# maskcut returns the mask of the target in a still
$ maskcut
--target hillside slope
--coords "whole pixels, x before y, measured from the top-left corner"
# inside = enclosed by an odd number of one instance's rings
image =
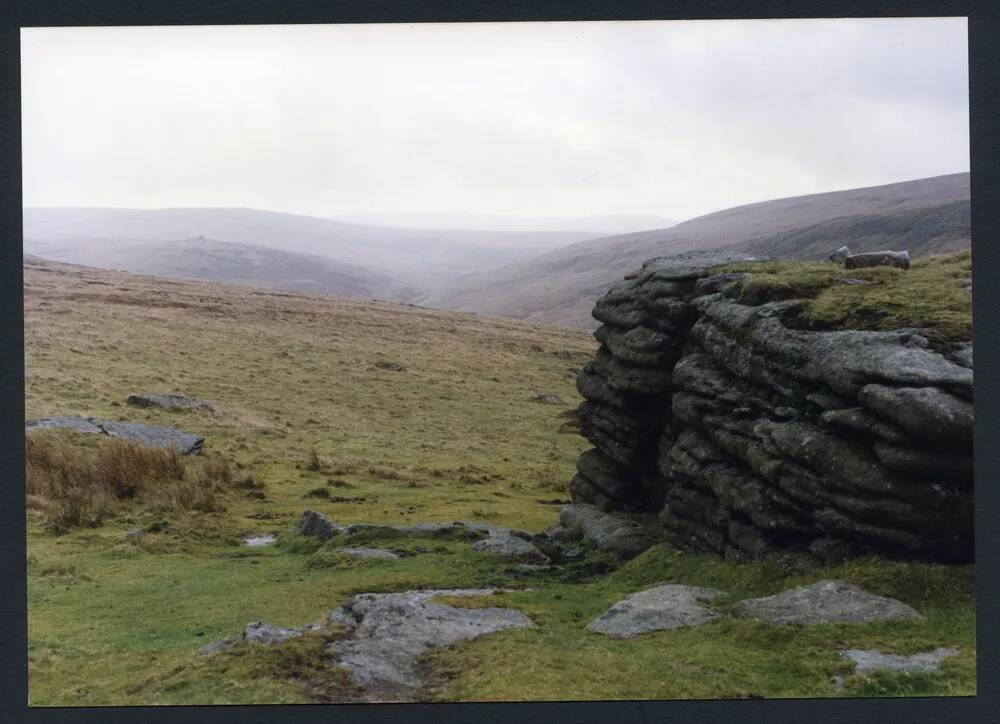
[[[969,201],[969,174],[962,173],[887,185],[774,200],[724,210],[683,222],[675,227],[580,242],[504,268],[464,278],[422,301],[431,306],[577,326],[594,327],[589,313],[593,303],[612,283],[652,257],[738,245],[756,250],[780,249],[783,255],[814,259],[822,249],[828,253],[843,243],[837,235],[850,225],[850,236],[864,237],[870,244],[905,248],[912,229],[908,222],[918,220],[925,211],[929,218],[942,214],[951,221],[929,224],[940,228],[943,239],[928,236],[919,247],[919,254],[968,247],[968,206],[950,204]],[[880,229],[864,236],[865,224]],[[908,211],[919,212],[914,218],[906,217]],[[831,222],[831,227],[814,228]]]
[[[25,412],[28,418],[77,415],[180,428],[204,437],[204,453],[184,459],[183,497],[143,499],[124,487],[101,519],[54,532],[49,522],[62,498],[37,488],[27,501],[28,667],[31,706],[69,706],[322,703],[358,701],[349,673],[332,661],[330,648],[343,634],[326,628],[274,646],[239,642],[232,650],[203,656],[202,647],[242,632],[249,621],[289,628],[323,620],[354,593],[499,587],[503,593],[467,599],[469,605],[510,608],[532,618],[537,627],[500,631],[431,652],[419,665],[429,684],[421,700],[464,701],[770,698],[975,695],[976,675],[974,568],[970,566],[935,566],[874,560],[803,570],[781,559],[739,563],[682,554],[663,542],[625,564],[585,542],[557,565],[526,570],[467,541],[374,533],[351,544],[388,550],[398,558],[353,559],[344,540],[321,541],[295,533],[306,508],[339,523],[409,524],[467,521],[542,531],[554,522],[585,441],[575,431],[573,410],[581,400],[572,378],[598,346],[586,331],[393,304],[152,277],[28,260],[25,266]],[[585,627],[623,597],[668,581],[725,591],[720,607],[827,579],[843,580],[915,607],[922,619],[888,624],[834,624],[786,633],[737,617],[619,640],[589,631]],[[855,676],[840,652],[846,646],[908,652],[946,646],[959,650],[936,675]],[[58,471],[76,471],[106,449],[99,438],[57,429],[28,432],[29,448],[60,451]],[[213,404],[171,411],[126,404],[128,394],[177,391]],[[231,473],[207,499],[201,476],[209,467]],[[72,476],[64,494],[75,505],[87,505]],[[246,539],[274,535],[273,544],[250,547]]]
[[[110,243],[177,240],[201,237],[228,242],[266,247],[280,251],[320,255],[342,264],[354,264],[395,278],[400,287],[412,286],[428,293],[456,275],[466,274],[512,263],[564,245],[599,235],[593,232],[579,231],[554,232],[409,229],[354,224],[316,217],[243,208],[181,208],[148,210],[103,208],[25,208],[24,213],[25,251],[43,256],[53,245],[64,250],[74,245],[81,247],[74,261],[100,267],[108,266],[100,251]]]
[[[46,259],[169,278],[207,280],[266,288],[322,293],[345,297],[404,299],[414,294],[413,290],[400,285],[391,276],[357,265],[339,262],[317,255],[279,251],[267,247],[197,238],[172,241],[77,241],[30,246]]]

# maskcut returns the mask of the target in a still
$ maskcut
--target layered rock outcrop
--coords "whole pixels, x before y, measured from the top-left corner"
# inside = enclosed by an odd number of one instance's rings
[[[591,503],[609,511],[658,512],[667,538],[682,549],[713,552],[734,559],[757,558],[772,552],[794,550],[826,562],[872,553],[894,557],[952,561],[972,560],[972,479],[973,381],[970,344],[950,350],[932,348],[920,331],[809,330],[798,323],[799,300],[761,297],[751,305],[739,301],[746,274],[717,274],[717,267],[742,258],[709,254],[655,259],[611,289],[594,307],[600,349],[579,375],[581,433],[595,446],[581,456],[571,487],[574,502]]]

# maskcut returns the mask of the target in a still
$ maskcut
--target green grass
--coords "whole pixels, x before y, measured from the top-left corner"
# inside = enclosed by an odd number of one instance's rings
[[[826,329],[841,328],[875,330],[888,330],[913,327],[926,329],[933,341],[943,343],[970,340],[972,336],[971,294],[965,286],[971,278],[971,252],[966,251],[916,260],[908,271],[887,267],[847,270],[828,262],[780,261],[726,265],[720,271],[751,273],[740,291],[740,300],[749,303],[788,299],[805,299],[801,317],[811,326]],[[840,279],[864,280],[868,284],[844,284]]]
[[[42,512],[31,509],[28,521],[29,699],[34,706],[244,703],[294,703],[351,698],[343,673],[325,664],[322,635],[275,647],[245,647],[210,658],[196,655],[203,644],[237,634],[252,620],[293,627],[321,619],[349,595],[367,591],[500,586],[529,589],[462,603],[475,606],[500,601],[533,617],[538,628],[500,633],[430,655],[431,685],[422,697],[445,700],[972,694],[975,690],[973,575],[970,568],[863,561],[839,568],[800,573],[778,563],[733,564],[711,557],[681,555],[662,545],[616,570],[612,559],[595,551],[552,571],[514,577],[502,560],[475,553],[469,542],[366,535],[324,543],[292,534],[304,508],[319,510],[340,523],[487,521],[537,531],[554,521],[558,507],[542,501],[566,497],[577,456],[588,444],[577,435],[561,433],[562,413],[580,401],[567,369],[579,367],[594,350],[594,340],[583,332],[379,303],[266,293],[205,283],[177,283],[94,270],[28,265],[26,269],[26,401],[28,417],[81,414],[176,426],[206,435],[206,454],[229,460],[234,482],[211,511],[163,508],[137,500],[121,502],[99,525],[52,533]],[[718,606],[824,577],[840,577],[914,605],[926,619],[893,625],[767,628],[749,621],[725,620],[695,629],[655,633],[625,643],[585,632],[584,625],[625,594],[670,580],[726,590]],[[834,689],[828,677],[848,673],[837,651],[867,645],[898,654],[950,645],[961,650],[938,677],[849,679],[844,690]],[[126,395],[142,391],[184,392],[217,403],[219,413],[126,408]],[[383,546],[403,555],[395,561],[355,561],[336,552],[341,544]],[[275,546],[251,549],[239,545],[245,535],[277,533]],[[530,402],[534,392],[559,394],[568,408]],[[404,371],[380,369],[379,360],[395,361]],[[147,534],[126,542],[124,532],[138,528]]]

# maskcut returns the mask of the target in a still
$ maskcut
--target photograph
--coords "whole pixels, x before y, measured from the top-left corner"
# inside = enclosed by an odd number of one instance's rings
[[[977,696],[969,26],[967,17],[923,17],[328,23],[20,26],[19,32],[23,281],[24,507],[28,708],[226,705],[850,699]]]

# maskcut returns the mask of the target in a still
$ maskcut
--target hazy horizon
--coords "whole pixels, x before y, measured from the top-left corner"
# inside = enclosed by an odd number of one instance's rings
[[[520,217],[660,216],[677,221],[748,203],[968,171],[968,84],[965,18],[850,19],[258,26],[22,28],[23,205],[140,208],[243,207],[331,218],[349,215],[474,215]]]

